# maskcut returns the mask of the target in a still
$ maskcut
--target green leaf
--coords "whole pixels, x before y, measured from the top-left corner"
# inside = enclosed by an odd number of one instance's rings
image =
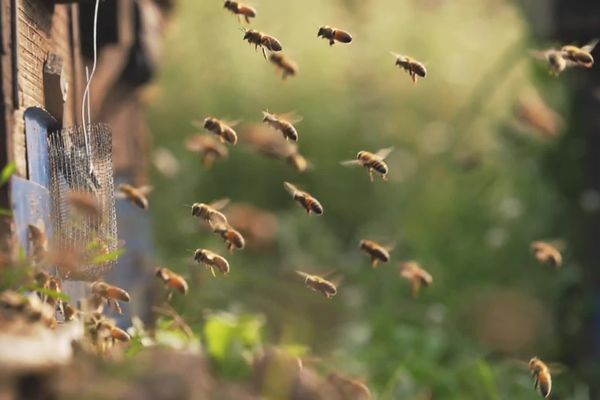
[[[10,162],[12,163],[7,164],[2,170],[0,177],[0,185],[3,185],[7,183],[10,178],[16,171],[16,165],[14,162]]]
[[[0,216],[12,217],[13,215],[13,214],[12,210],[8,209],[0,208]]]
[[[68,301],[70,300],[70,296],[69,296],[65,293],[45,288],[37,287],[34,290],[42,294],[55,299],[63,301]]]

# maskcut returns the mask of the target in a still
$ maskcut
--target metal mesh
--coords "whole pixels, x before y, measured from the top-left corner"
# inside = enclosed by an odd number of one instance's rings
[[[92,251],[97,260],[102,258],[101,253],[107,254],[117,249],[117,234],[112,159],[112,137],[110,127],[106,124],[96,123],[87,126],[87,145],[82,125],[60,130],[49,135],[49,161],[51,173],[52,219],[55,234],[53,246],[66,254],[70,252],[89,255]],[[94,256],[80,257],[81,262],[70,268],[59,268],[63,279],[82,280],[95,280],[115,266],[115,261],[100,261],[93,263]],[[98,213],[83,213],[75,207],[71,199],[72,193],[82,193],[96,204]]]

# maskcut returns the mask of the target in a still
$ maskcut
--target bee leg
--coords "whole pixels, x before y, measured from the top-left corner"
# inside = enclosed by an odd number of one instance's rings
[[[382,174],[381,176],[383,181],[387,181],[388,180],[387,178],[387,174]]]
[[[410,75],[413,82],[414,83],[418,82],[417,81],[417,78],[415,73],[413,72],[411,72]]]
[[[231,243],[228,243],[227,248],[230,253],[233,254],[234,248],[234,247],[233,243],[229,242]]]
[[[379,262],[378,258],[372,257],[372,268],[376,268],[378,266]]]
[[[246,23],[249,24],[250,24],[250,20],[248,16],[245,16]]]
[[[112,303],[116,312],[121,315],[123,314],[123,312],[120,306],[120,305],[117,300],[112,300]]]
[[[266,61],[267,59],[267,55],[264,47],[261,46],[262,52],[265,59]]]
[[[242,20],[240,15],[238,14],[236,14],[237,20],[238,18],[238,23],[242,24]]]
[[[216,272],[215,274],[214,268],[213,266],[209,266],[209,268],[214,278],[215,276],[216,278]]]
[[[372,182],[374,182],[373,172],[371,168],[368,168],[369,175],[371,183]]]
[[[171,302],[173,295],[173,290],[170,290],[167,297],[167,302]]]
[[[333,46],[335,42],[333,39],[330,39],[329,44],[331,46]]]

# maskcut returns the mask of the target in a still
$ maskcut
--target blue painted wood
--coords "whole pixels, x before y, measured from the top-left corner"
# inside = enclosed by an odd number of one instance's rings
[[[29,223],[35,225],[44,231],[48,239],[52,234],[52,225],[50,217],[51,209],[50,193],[48,189],[34,182],[13,175],[11,178],[11,205],[17,232],[17,237],[21,246],[29,253],[28,232]]]
[[[39,184],[46,188],[50,189],[50,173],[48,153],[48,143],[47,138],[50,131],[56,127],[57,121],[46,111],[41,108],[35,107],[31,107],[24,112],[27,153],[27,160],[29,179],[30,180]]]

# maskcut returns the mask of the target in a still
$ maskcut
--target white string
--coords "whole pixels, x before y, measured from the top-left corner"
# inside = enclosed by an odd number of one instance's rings
[[[91,74],[87,77],[87,81],[82,100],[81,111],[86,151],[89,158],[91,154],[89,146],[87,127],[87,123],[91,121],[91,118],[89,102],[90,85],[96,68],[97,62],[97,25],[99,4],[100,0],[96,0],[95,5],[94,15],[93,36],[93,64]],[[87,102],[88,119],[86,123],[86,103]],[[90,161],[90,174],[93,170],[91,162]]]

